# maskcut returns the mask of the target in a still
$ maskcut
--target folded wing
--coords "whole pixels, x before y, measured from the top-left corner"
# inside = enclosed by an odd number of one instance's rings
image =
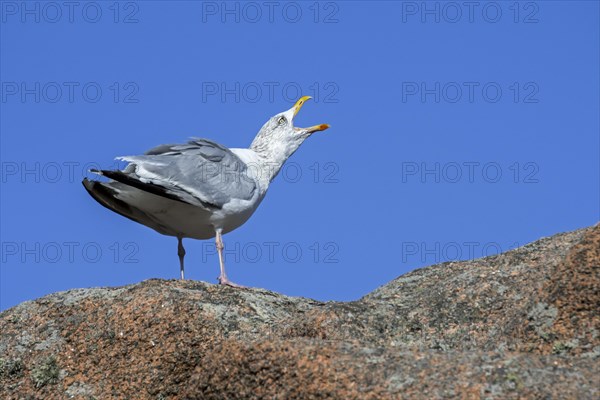
[[[95,172],[117,181],[157,195],[205,208],[221,208],[233,199],[250,200],[253,196],[256,189],[256,182],[248,176],[246,164],[230,150],[212,141],[205,139],[195,138],[185,144],[162,145],[149,150],[144,155],[117,157],[130,163],[123,171],[110,171],[104,170]]]

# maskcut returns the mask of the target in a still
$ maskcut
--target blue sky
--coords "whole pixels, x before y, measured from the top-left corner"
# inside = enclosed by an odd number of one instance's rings
[[[591,225],[599,221],[599,2],[480,2],[470,8],[461,2],[200,2],[190,1],[82,2],[70,7],[61,2],[2,2],[0,26],[1,224],[0,310],[55,291],[84,287],[125,285],[150,278],[176,278],[179,272],[175,238],[166,237],[104,209],[88,196],[80,183],[90,166],[113,167],[115,156],[141,153],[156,144],[185,141],[190,136],[208,137],[230,147],[247,147],[262,124],[271,116],[290,107],[299,95],[314,96],[295,120],[300,127],[327,122],[332,128],[311,137],[289,161],[253,217],[241,228],[224,236],[229,277],[234,281],[287,294],[327,300],[354,300],[401,274],[440,261],[473,258],[504,251],[546,236]],[[212,242],[186,240],[186,277],[215,283],[219,265]]]

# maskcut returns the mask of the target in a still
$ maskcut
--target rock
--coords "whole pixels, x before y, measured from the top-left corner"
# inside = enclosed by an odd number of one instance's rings
[[[413,271],[352,302],[319,302],[311,299],[288,297],[263,289],[235,289],[201,282],[154,279],[123,287],[69,290],[29,301],[0,313],[0,399],[268,399],[495,398],[598,398],[600,394],[600,224],[596,226],[543,239],[503,254],[470,261],[445,263]]]

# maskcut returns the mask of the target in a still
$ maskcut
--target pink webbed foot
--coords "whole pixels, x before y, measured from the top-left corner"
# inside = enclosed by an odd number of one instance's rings
[[[240,288],[246,288],[246,286],[240,285],[235,283],[231,281],[225,276],[220,276],[216,279],[218,279],[220,285],[231,286],[229,287]]]

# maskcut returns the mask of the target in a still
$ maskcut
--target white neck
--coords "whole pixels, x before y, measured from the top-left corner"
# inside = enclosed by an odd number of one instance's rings
[[[278,160],[270,159],[250,148],[232,148],[231,151],[235,154],[247,165],[248,169],[247,173],[249,177],[255,178],[258,183],[259,183],[261,194],[264,194],[267,190],[271,181],[273,180],[280,170],[285,160]]]
[[[277,138],[267,137],[259,133],[253,141],[249,149],[255,153],[262,167],[262,173],[269,182],[273,180],[289,157],[296,151],[303,140],[277,140]]]

